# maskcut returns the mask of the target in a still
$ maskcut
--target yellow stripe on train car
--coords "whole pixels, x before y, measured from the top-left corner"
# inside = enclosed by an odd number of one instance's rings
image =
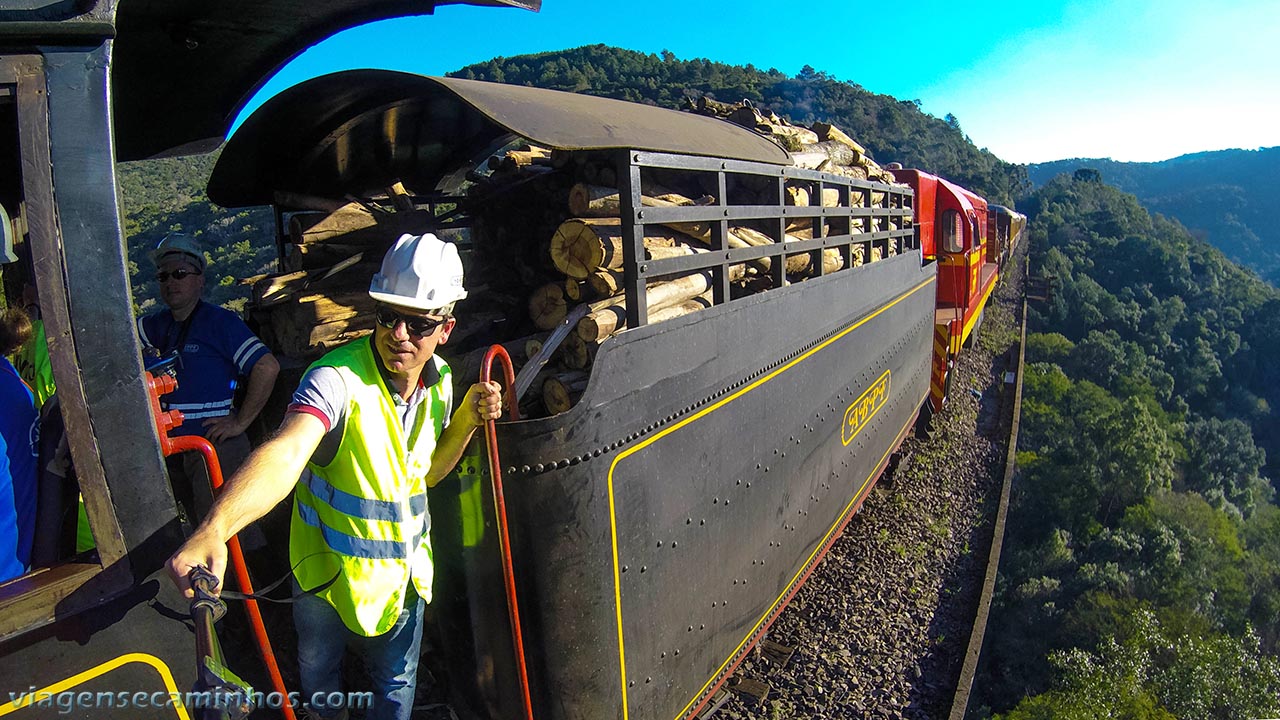
[[[607,478],[614,588],[615,617],[617,626],[618,652],[622,706],[621,720],[629,720],[629,705],[621,585],[621,565],[619,560],[617,514],[614,486],[615,471],[621,462],[668,435],[684,428],[788,371],[919,291],[935,283],[938,276],[932,276],[814,347],[750,384],[636,445],[619,453],[612,461]],[[838,521],[830,529],[770,607],[748,631],[736,648],[720,665],[680,712],[677,717],[683,716],[697,701],[700,696],[782,601],[787,592],[830,536],[840,526]],[[841,517],[853,506],[861,492],[874,478],[874,473],[867,478],[842,512]],[[893,448],[885,451],[880,463],[884,462]]]
[[[998,283],[998,277],[991,283],[978,302],[975,306],[974,311],[965,324],[961,336],[963,339],[967,339],[972,331],[986,304]]]

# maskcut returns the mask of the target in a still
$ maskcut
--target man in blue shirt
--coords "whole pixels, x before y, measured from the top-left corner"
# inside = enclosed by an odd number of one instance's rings
[[[225,477],[230,477],[248,455],[250,447],[244,433],[262,409],[270,395],[280,366],[268,349],[234,313],[201,300],[205,284],[206,257],[195,240],[186,235],[170,234],[163,239],[151,256],[156,265],[161,299],[168,308],[138,319],[138,334],[144,346],[164,355],[177,352],[177,389],[162,398],[166,410],[181,410],[185,423],[169,432],[171,436],[201,435],[213,442]],[[188,481],[189,488],[175,481],[175,491],[183,500],[194,501],[193,512],[200,518],[210,505],[209,482],[201,456],[188,452],[170,466],[171,476],[177,468]],[[245,396],[239,407],[232,407],[238,377],[248,376]]]

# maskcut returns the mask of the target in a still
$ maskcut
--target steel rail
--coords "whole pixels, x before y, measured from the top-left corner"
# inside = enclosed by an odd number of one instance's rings
[[[998,573],[1013,477],[1016,470],[1016,456],[1022,394],[1023,374],[1025,363],[1027,299],[1023,296],[1021,326],[1011,411],[1012,415],[1000,495],[982,589],[949,716],[949,720],[963,720],[969,703],[988,621],[995,582]]]

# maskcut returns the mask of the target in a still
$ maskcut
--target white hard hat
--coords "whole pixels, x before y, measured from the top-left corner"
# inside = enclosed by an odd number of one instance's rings
[[[158,266],[164,258],[170,255],[178,254],[197,266],[199,270],[203,272],[206,266],[206,258],[198,243],[190,236],[178,233],[172,233],[164,237],[151,254],[152,261]]]
[[[457,301],[465,298],[467,294],[463,286],[463,269],[456,245],[439,240],[433,233],[418,236],[407,234],[402,235],[384,257],[380,272],[374,275],[369,290],[370,296],[376,300],[400,306],[426,311],[448,308]]]

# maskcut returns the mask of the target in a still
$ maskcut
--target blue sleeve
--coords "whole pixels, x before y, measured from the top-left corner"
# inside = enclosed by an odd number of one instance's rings
[[[3,434],[0,434],[0,583],[21,576],[25,571],[24,563],[18,558],[19,531],[13,483],[8,455],[8,447]]]
[[[138,317],[137,324],[137,332],[143,348],[153,348],[160,349],[156,343],[156,339],[151,336],[156,330],[152,321],[153,315]]]
[[[247,375],[261,358],[269,354],[269,350],[241,319],[232,312],[219,308],[222,313],[220,320],[222,324],[221,336],[223,343],[222,351],[238,368],[240,374]]]

